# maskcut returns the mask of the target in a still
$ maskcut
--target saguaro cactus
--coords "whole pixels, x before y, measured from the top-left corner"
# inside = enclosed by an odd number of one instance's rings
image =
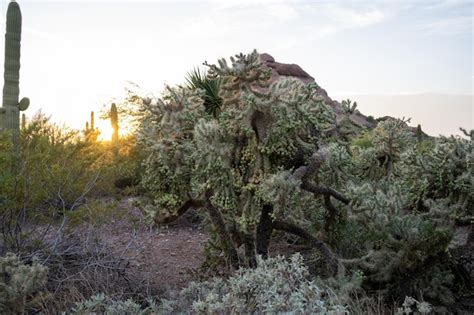
[[[94,111],[91,111],[90,118],[90,128],[91,130],[95,130],[94,121]]]
[[[91,111],[90,116],[90,122],[86,122],[85,130],[84,132],[86,140],[89,141],[93,142],[97,140],[99,133],[98,129],[95,128],[95,122],[94,111]]]
[[[18,132],[20,125],[19,111],[23,111],[27,109],[29,105],[29,98],[23,98],[19,103],[19,81],[20,59],[21,33],[21,28],[22,18],[19,4],[13,1],[9,3],[7,11],[5,45],[4,78],[3,101],[0,118],[0,129],[12,130]]]
[[[116,143],[118,140],[119,134],[118,115],[117,108],[115,104],[116,103],[112,103],[110,111],[110,116],[112,128],[113,128],[112,139],[111,139],[113,143]]]

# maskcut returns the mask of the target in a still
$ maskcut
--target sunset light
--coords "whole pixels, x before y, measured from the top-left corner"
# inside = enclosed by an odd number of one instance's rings
[[[111,125],[110,120],[105,120],[99,119],[97,123],[97,127],[99,131],[99,134],[98,139],[102,141],[111,141],[113,132],[113,129]]]
[[[147,314],[355,314],[474,314],[474,162],[473,0],[0,0],[0,50],[3,54],[2,99],[0,110],[0,314]]]

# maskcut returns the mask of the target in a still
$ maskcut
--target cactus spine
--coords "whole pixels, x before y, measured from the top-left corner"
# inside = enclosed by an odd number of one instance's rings
[[[4,76],[3,101],[1,112],[0,127],[2,129],[13,130],[14,134],[19,132],[20,122],[19,111],[23,111],[27,109],[29,105],[29,98],[23,98],[19,103],[19,81],[20,59],[21,33],[21,28],[22,18],[19,4],[13,1],[8,4],[6,24],[5,47]]]
[[[113,143],[116,143],[118,141],[119,135],[118,115],[117,108],[115,104],[116,103],[112,103],[110,111],[110,116],[112,128],[113,128],[112,139],[111,139]]]

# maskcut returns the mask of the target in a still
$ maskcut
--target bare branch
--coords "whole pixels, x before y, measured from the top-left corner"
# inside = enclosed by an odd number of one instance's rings
[[[286,222],[280,221],[273,221],[273,229],[284,231],[288,233],[296,235],[305,240],[314,248],[318,249],[323,256],[326,261],[333,272],[335,274],[344,269],[336,256],[325,243],[319,240],[303,229],[295,225]]]

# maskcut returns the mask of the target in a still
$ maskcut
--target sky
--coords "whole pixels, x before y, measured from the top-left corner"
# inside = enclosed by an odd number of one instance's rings
[[[298,64],[315,78],[317,83],[328,91],[329,95],[338,100],[348,97],[357,100],[357,95],[387,96],[416,95],[458,95],[465,95],[463,106],[447,98],[442,110],[434,105],[414,115],[415,122],[431,123],[428,130],[432,133],[452,133],[455,125],[474,129],[472,104],[473,86],[473,1],[272,1],[257,0],[161,1],[26,1],[19,1],[23,17],[20,96],[28,96],[31,101],[28,116],[40,109],[54,120],[65,123],[75,128],[83,128],[90,112],[121,98],[130,81],[157,96],[167,83],[171,85],[183,83],[186,72],[206,61],[213,63],[220,58],[256,50],[269,53],[279,62]],[[392,105],[380,104],[380,99],[376,102],[359,102],[359,107],[364,114],[399,115]],[[437,126],[432,118],[445,116],[446,111],[458,114],[448,118],[450,127]],[[1,23],[4,30],[6,10],[9,1],[1,0]],[[4,44],[1,40],[0,51],[4,51]]]

